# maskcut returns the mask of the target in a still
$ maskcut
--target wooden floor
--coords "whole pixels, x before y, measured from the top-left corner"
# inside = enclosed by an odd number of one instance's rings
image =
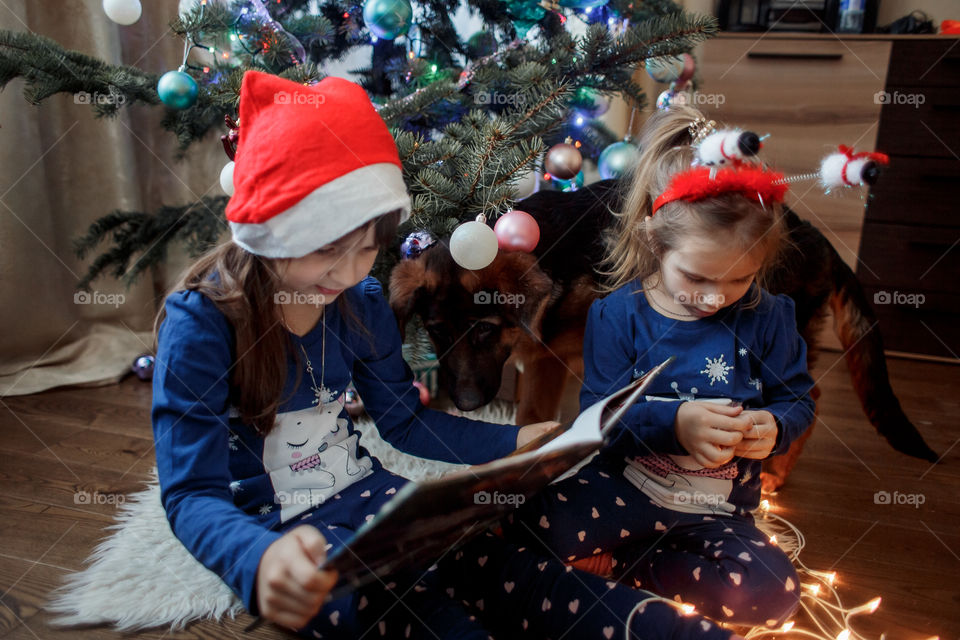
[[[786,488],[772,498],[776,510],[800,527],[809,542],[802,558],[809,567],[838,571],[842,596],[849,602],[865,601],[879,594],[884,599],[879,611],[856,626],[875,638],[919,640],[936,635],[943,639],[960,638],[960,445],[960,366],[891,359],[892,382],[905,409],[943,459],[936,466],[895,453],[873,430],[861,411],[838,353],[824,353],[816,375],[823,389],[820,421]],[[0,400],[0,541],[0,638],[119,638],[118,634],[102,628],[60,631],[46,625],[45,596],[67,572],[78,570],[110,521],[115,506],[76,504],[76,492],[124,493],[138,490],[154,463],[149,417],[150,385],[130,378],[119,385],[93,389],[73,389]],[[136,638],[239,638],[250,617],[221,625],[199,624],[180,634],[157,632],[138,634]],[[923,494],[923,506],[875,504],[876,491]],[[245,638],[281,638],[290,636],[266,625]]]

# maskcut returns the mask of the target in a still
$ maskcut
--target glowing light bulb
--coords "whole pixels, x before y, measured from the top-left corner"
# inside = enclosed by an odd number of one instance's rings
[[[835,582],[837,578],[837,576],[836,572],[830,572],[827,577],[827,580],[828,584],[832,586]]]
[[[771,535],[769,539],[769,542],[774,545],[777,545],[777,540],[776,535]]]
[[[760,501],[759,505],[759,509],[761,512],[765,512],[770,510],[770,504],[768,500],[764,499]]]
[[[681,603],[680,608],[681,612],[685,615],[691,615],[695,613],[695,609],[694,605],[687,603]]]
[[[848,640],[850,636],[850,630],[848,629],[844,629],[836,636],[836,640]]]
[[[869,608],[869,613],[875,612],[879,606],[881,602],[882,598],[878,596],[867,603]]]
[[[784,633],[789,631],[794,627],[795,623],[794,621],[787,621],[781,628],[781,632],[785,632]]]

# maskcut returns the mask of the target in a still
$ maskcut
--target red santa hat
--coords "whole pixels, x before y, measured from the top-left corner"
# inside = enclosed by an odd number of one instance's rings
[[[274,258],[298,258],[340,238],[378,216],[399,209],[404,220],[409,216],[410,204],[394,139],[360,85],[331,76],[310,87],[263,72],[247,71],[243,77],[240,101],[240,130],[234,169],[234,193],[225,209],[235,242],[254,254]]]

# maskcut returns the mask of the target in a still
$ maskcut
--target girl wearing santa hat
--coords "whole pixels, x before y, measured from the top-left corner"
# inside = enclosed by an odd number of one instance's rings
[[[610,638],[643,629],[645,638],[728,639],[730,632],[637,592],[510,545],[487,533],[443,557],[427,571],[406,571],[330,600],[338,575],[316,569],[407,482],[388,471],[365,450],[344,406],[344,391],[352,380],[384,439],[408,453],[451,462],[481,463],[506,455],[549,428],[552,422],[520,427],[479,422],[424,409],[401,353],[401,337],[379,283],[367,276],[380,248],[390,242],[411,208],[393,138],[360,86],[334,77],[310,87],[258,72],[247,72],[242,83],[233,195],[226,212],[233,238],[195,263],[167,298],[158,323],[152,418],[163,504],[174,533],[200,562],[223,578],[250,611],[309,637],[429,637],[433,638],[544,637]]]

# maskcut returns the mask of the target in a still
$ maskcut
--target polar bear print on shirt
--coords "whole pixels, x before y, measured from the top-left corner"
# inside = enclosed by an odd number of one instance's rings
[[[280,505],[281,523],[319,504],[370,472],[373,462],[366,456],[357,460],[359,434],[350,434],[344,408],[345,397],[342,393],[334,402],[290,412],[278,413],[274,427],[264,439],[263,463],[275,490],[275,502]]]

